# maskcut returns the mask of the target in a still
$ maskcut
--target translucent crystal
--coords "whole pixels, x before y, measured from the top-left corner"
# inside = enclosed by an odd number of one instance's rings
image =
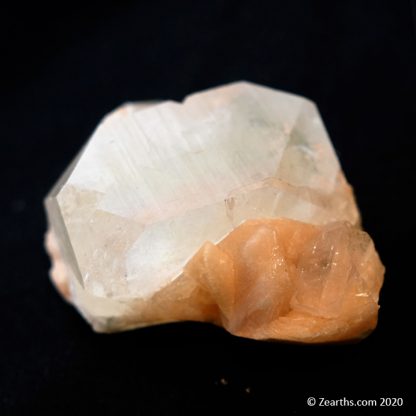
[[[318,342],[359,337],[373,328],[377,321],[378,295],[382,282],[383,269],[369,237],[359,229],[359,215],[351,189],[347,183],[315,105],[307,99],[245,82],[240,82],[188,96],[183,103],[167,102],[124,106],[105,118],[45,200],[50,228],[47,247],[55,262],[52,275],[56,285],[98,331],[112,331],[177,320],[204,320],[222,325],[235,334],[256,338],[284,339],[305,342]],[[347,314],[344,305],[351,305],[355,312]]]

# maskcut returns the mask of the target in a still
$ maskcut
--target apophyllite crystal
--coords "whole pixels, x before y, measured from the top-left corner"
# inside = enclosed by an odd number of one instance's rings
[[[384,269],[369,236],[360,229],[359,213],[350,187],[346,181],[315,105],[308,99],[246,82],[239,82],[191,95],[182,103],[170,101],[148,104],[130,104],[122,107],[105,118],[46,199],[48,221],[47,248],[53,260],[52,278],[60,292],[73,303],[97,331],[115,331],[172,321],[199,320],[221,325],[233,334],[256,339],[275,339],[302,342],[326,342],[362,338],[377,325],[378,297],[383,280]]]

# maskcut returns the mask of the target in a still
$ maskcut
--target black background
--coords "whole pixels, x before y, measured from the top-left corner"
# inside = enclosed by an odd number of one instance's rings
[[[16,2],[1,12],[1,122],[0,287],[0,414],[126,414],[133,415],[222,413],[224,409],[236,409],[253,414],[257,405],[269,406],[268,414],[311,414],[305,403],[308,396],[359,399],[403,396],[408,411],[412,404],[409,381],[404,378],[411,375],[414,320],[412,293],[415,221],[411,193],[415,191],[414,161],[416,72],[415,37],[411,3],[407,1],[195,1],[173,1],[164,3],[157,1],[86,2],[82,5],[57,1],[52,7]],[[41,243],[46,225],[42,204],[43,197],[105,113],[125,101],[164,98],[181,100],[188,93],[240,79],[248,80],[310,97],[317,103],[348,178],[354,186],[366,228],[374,240],[387,269],[378,329],[359,344],[317,347],[257,342],[234,337],[208,324],[184,323],[160,326],[110,336],[94,334],[73,308],[61,300],[47,278],[49,264]]]

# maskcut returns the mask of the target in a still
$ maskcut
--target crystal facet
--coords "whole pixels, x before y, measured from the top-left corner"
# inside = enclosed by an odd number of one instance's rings
[[[188,96],[182,104],[173,102],[125,105],[105,118],[45,200],[50,228],[47,237],[47,248],[54,262],[51,275],[59,291],[76,306],[97,331],[113,331],[178,320],[202,320],[222,325],[233,334],[259,339],[279,339],[300,342],[328,342],[362,337],[374,328],[377,321],[378,301],[384,270],[370,238],[360,228],[359,214],[351,188],[346,181],[315,105],[307,99],[246,82],[239,82]]]

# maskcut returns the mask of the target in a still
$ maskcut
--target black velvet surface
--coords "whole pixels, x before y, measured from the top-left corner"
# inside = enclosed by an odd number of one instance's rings
[[[16,2],[3,7],[1,18],[0,170],[1,174],[0,237],[0,414],[123,415],[221,414],[230,409],[232,414],[310,414],[314,410],[335,414],[352,410],[343,406],[335,409],[307,408],[306,399],[310,396],[332,399],[379,399],[383,397],[404,397],[403,408],[377,408],[396,414],[413,406],[408,378],[413,378],[413,303],[415,210],[412,195],[416,189],[414,148],[416,113],[416,43],[411,1],[164,1],[59,3],[48,7],[34,2],[28,5]],[[72,307],[63,302],[47,279],[49,264],[42,245],[46,223],[41,200],[104,115],[124,101],[160,98],[180,100],[191,92],[241,79],[247,80],[307,96],[317,103],[349,181],[353,183],[366,230],[371,234],[388,272],[382,292],[379,326],[371,336],[358,344],[330,346],[300,346],[240,339],[208,324],[188,323],[172,324],[112,335],[96,335]],[[373,409],[361,408],[363,414]]]

